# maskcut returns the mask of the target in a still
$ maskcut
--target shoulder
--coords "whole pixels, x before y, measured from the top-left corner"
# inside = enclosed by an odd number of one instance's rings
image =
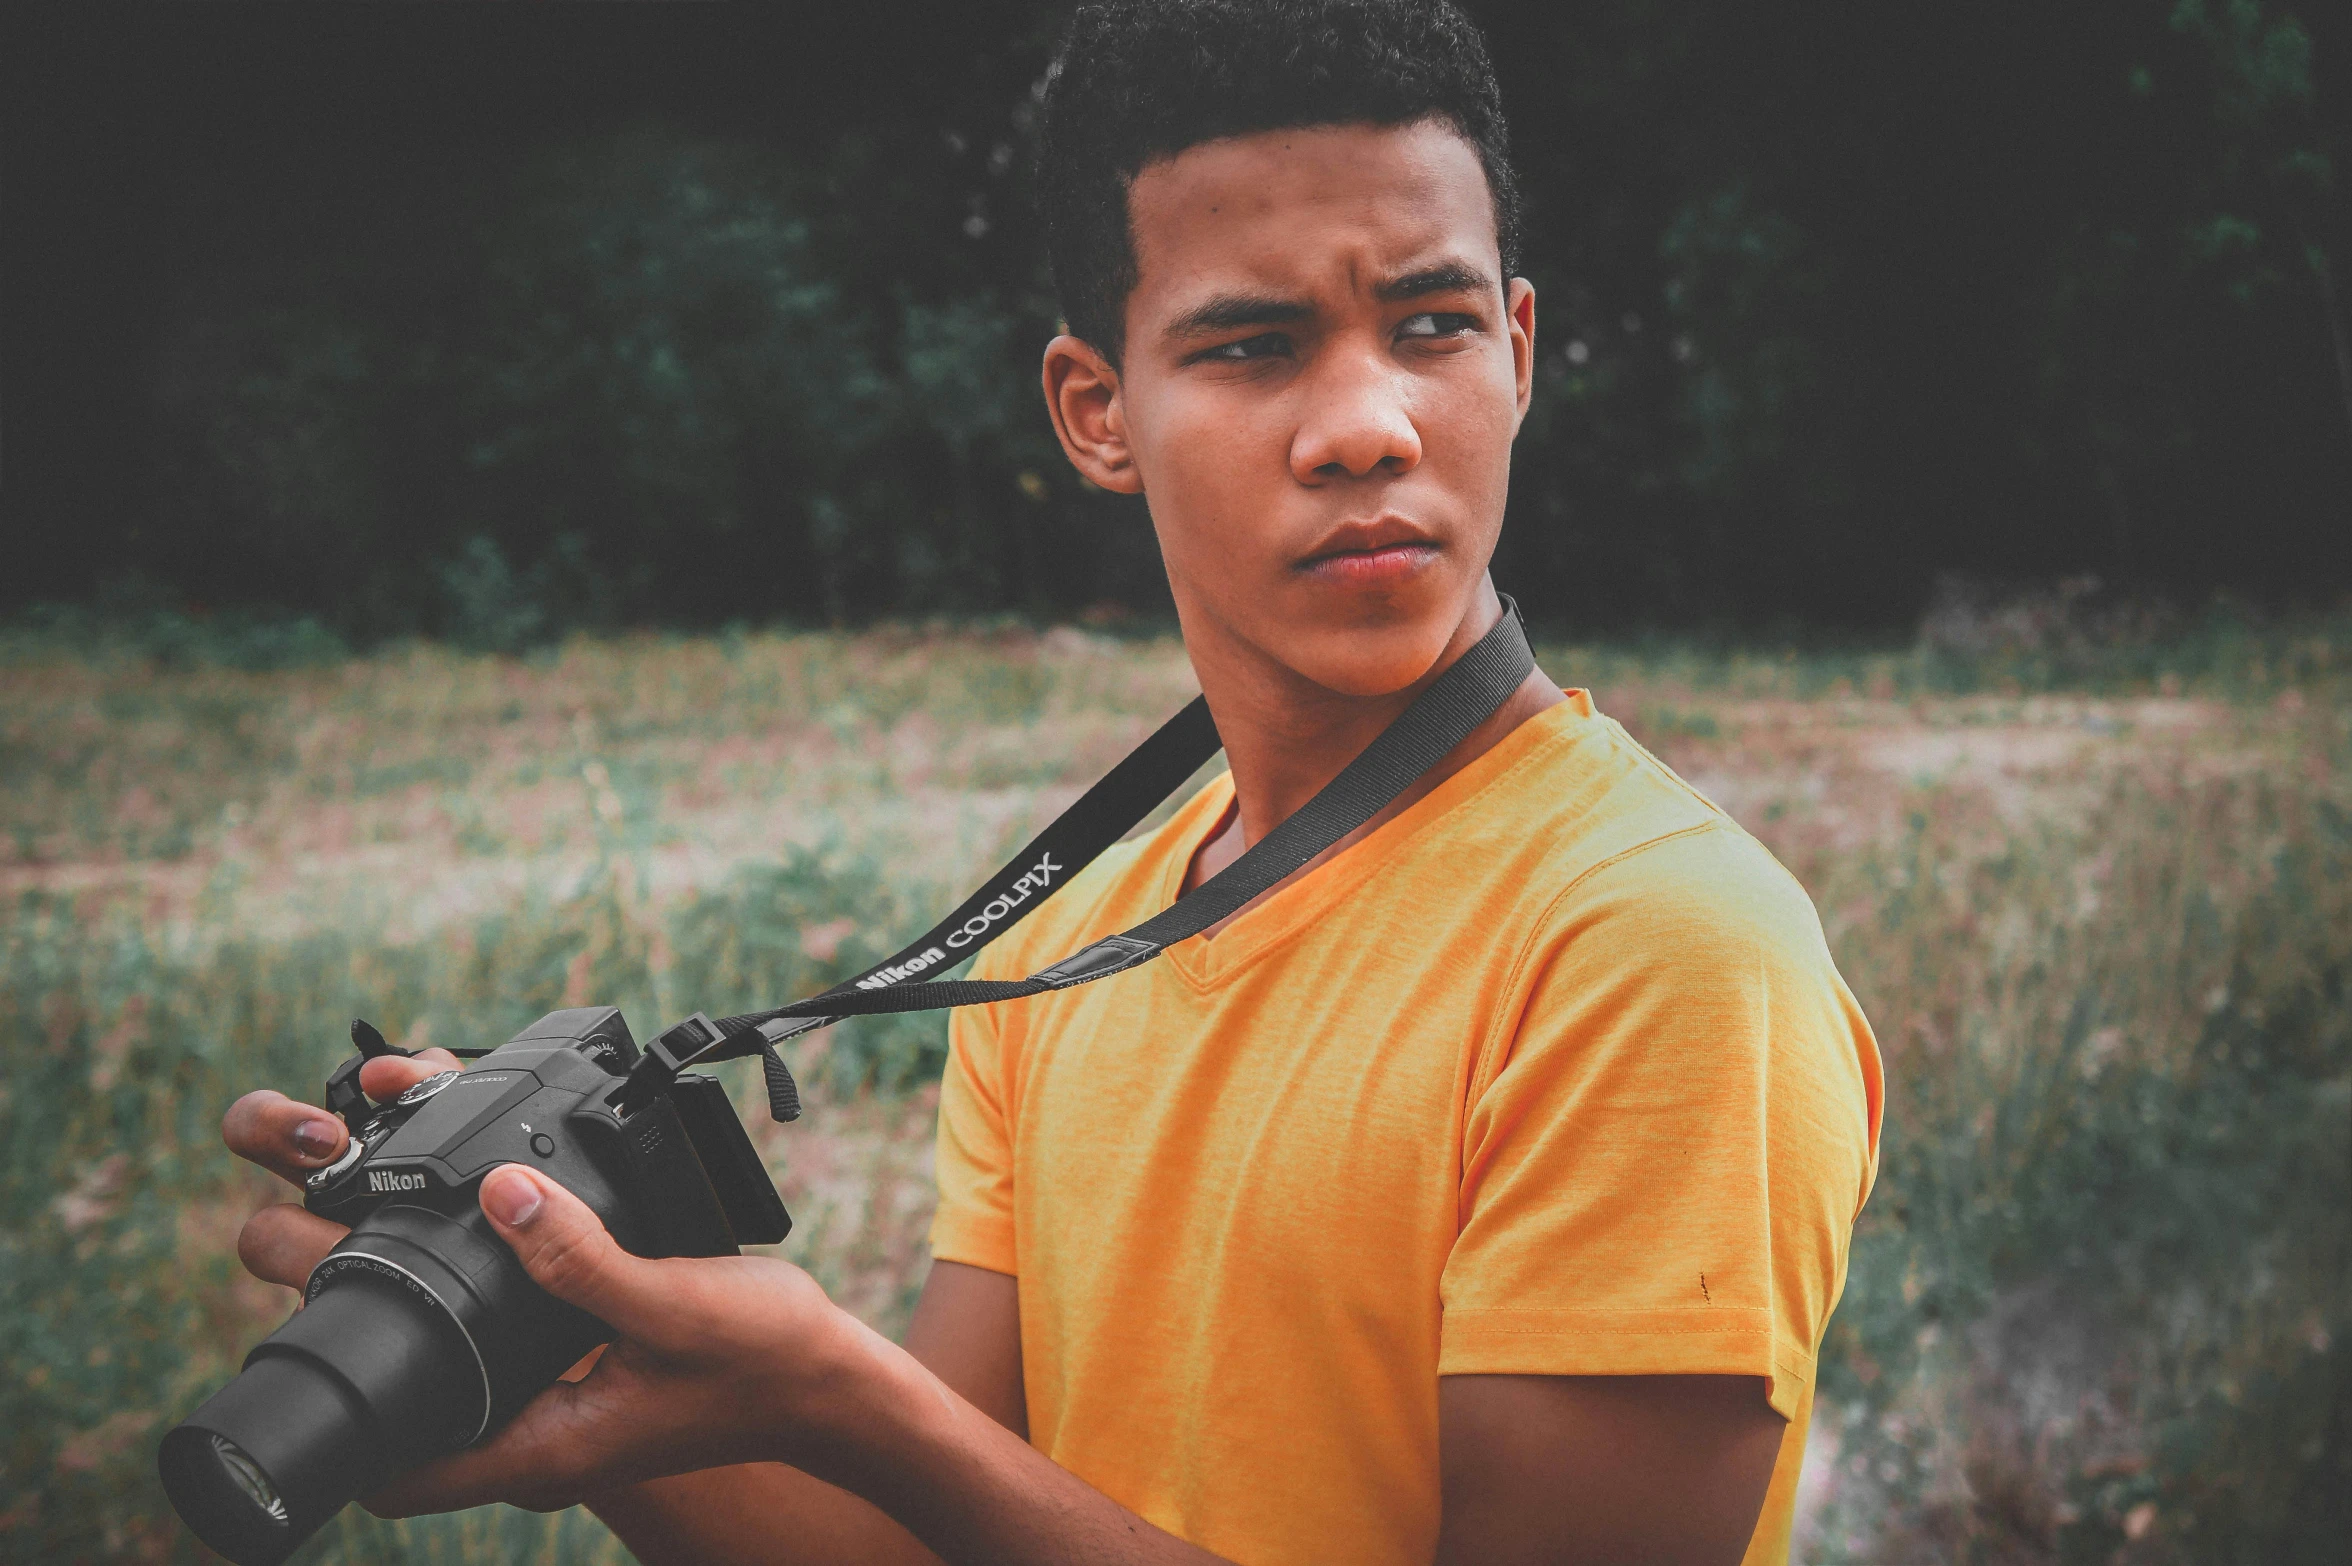
[[[1877,1056],[1868,1025],[1832,958],[1811,898],[1765,846],[1709,806],[1670,830],[1643,834],[1561,882],[1517,952],[1503,1004],[1481,1037],[1468,1082],[1473,1104],[1489,1093],[1564,1092],[1584,1101],[1677,1106],[1683,1113],[1727,1114],[1730,1106],[1776,1102],[1827,1106],[1815,1120],[1852,1124],[1866,1150],[1877,1120]]]
[[[1707,959],[1811,962],[1826,955],[1819,917],[1807,892],[1761,843],[1727,818],[1718,816],[1644,841],[1600,863],[1561,892],[1541,933],[1554,939],[1577,938],[1641,954],[1645,962],[1679,969]]]
[[[1541,753],[1527,757],[1528,780],[1517,789],[1520,887],[1499,1009],[1482,1035],[1480,1076],[1545,1038],[1566,1043],[1575,1058],[1592,1059],[1603,1041],[1735,1033],[1757,1039],[1790,1025],[1839,1037],[1851,1032],[1851,995],[1838,975],[1810,896],[1764,845],[1613,723],[1595,712],[1585,721],[1563,722]]]
[[[1593,712],[1586,721],[1563,724],[1560,742],[1539,758],[1543,783],[1532,792],[1545,806],[1523,825],[1545,862],[1537,879],[1545,903],[1529,934],[1533,945],[1575,936],[1620,936],[1655,956],[1692,955],[1698,950],[1785,948],[1808,952],[1821,946],[1820,924],[1808,894],[1766,847],[1612,720]]]
[[[1502,1012],[1484,1038],[1472,1075],[1473,1091],[1510,1079],[1611,1080],[1637,1100],[1645,1095],[1626,1083],[1672,1081],[1672,1092],[1656,1100],[1760,1101],[1767,1080],[1781,1099],[1859,1104],[1858,1128],[1877,1124],[1878,1062],[1868,1024],[1833,960],[1810,895],[1761,843],[1618,731],[1602,741],[1616,770],[1609,792],[1617,807],[1606,845],[1563,854],[1543,910],[1524,934]]]

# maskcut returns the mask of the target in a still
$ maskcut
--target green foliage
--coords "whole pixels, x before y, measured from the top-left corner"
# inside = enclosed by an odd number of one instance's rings
[[[2302,427],[2328,445],[2352,435],[2352,352],[2333,274],[2352,242],[2352,221],[2333,174],[2346,149],[2343,129],[2321,118],[2314,95],[2312,36],[2293,14],[2255,0],[2178,0],[2167,22],[2171,38],[2136,32],[2128,47],[2164,66],[2134,65],[2129,91],[2170,118],[2176,139],[2193,126],[2198,149],[2158,194],[2087,204],[2043,291],[2039,414],[2054,456],[2082,465],[2108,518],[2110,570],[2146,569],[2151,528],[2166,512],[2165,492],[2195,482],[2213,459],[2210,375],[2272,329],[2256,323],[2297,321],[2296,335],[2322,352],[2298,355],[2298,376],[2314,395]]]
[[[1529,602],[1610,632],[1700,618],[1884,628],[1908,622],[1945,567],[2019,580],[2090,571],[2196,602],[2215,584],[2300,602],[2342,590],[2340,497],[2352,479],[2352,340],[2339,278],[2352,234],[2340,173],[2351,154],[2320,31],[2279,0],[2084,0],[2074,5],[1884,7],[1826,23],[1799,5],[1599,0],[1582,6],[1484,4],[1528,192],[1528,268],[1541,293],[1533,409],[1518,444],[1499,575]],[[560,130],[520,118],[461,157],[417,162],[401,143],[296,214],[275,193],[186,200],[153,354],[119,377],[149,394],[123,431],[135,515],[38,517],[91,582],[138,570],[185,602],[277,606],[360,641],[416,631],[503,650],[624,624],[851,623],[891,614],[1075,613],[1095,604],[1163,608],[1165,591],[1141,506],[1089,492],[1063,463],[1036,399],[1036,353],[1057,325],[1027,185],[1039,75],[1059,6],[1015,4],[994,51],[796,139],[712,132],[728,115],[625,119],[590,105]]]
[[[2218,583],[2306,601],[2343,585],[2326,558],[2352,459],[2352,357],[2335,280],[2352,235],[2336,172],[2347,155],[2342,104],[2329,101],[2321,45],[2292,7],[2253,0],[1901,7],[1824,18],[1803,6],[1606,0],[1573,7],[1477,6],[1497,42],[1530,196],[1528,263],[1540,294],[1537,409],[1519,445],[1500,568],[1514,590],[1589,622],[1678,622],[1711,610],[1860,626],[1908,617],[1947,568],[2014,578],[2088,571],[2197,600]]]
[[[256,671],[316,667],[340,662],[350,656],[349,642],[315,617],[232,610],[224,614],[194,613],[148,584],[133,584],[130,590],[104,595],[95,605],[38,605],[0,622],[0,662],[14,663],[64,654],[95,662],[136,661],[167,669],[214,666]]]
[[[166,533],[208,545],[168,564],[177,576],[239,597],[305,603],[354,632],[429,629],[482,649],[506,650],[629,618],[708,623],[714,612],[836,620],[877,610],[1033,606],[1066,573],[1040,547],[1075,504],[1036,407],[1028,361],[1039,322],[968,263],[931,285],[870,255],[893,202],[920,200],[853,144],[816,169],[767,148],[643,129],[507,156],[413,210],[369,215],[379,246],[357,265],[269,279],[269,296],[191,312],[166,347],[163,402],[174,458]],[[859,181],[854,218],[830,191]]]
[[[2352,1181],[2352,918],[2342,891],[2352,871],[2352,816],[2291,786],[2165,783],[2125,777],[2088,814],[2107,827],[2093,840],[2071,825],[2013,841],[1970,864],[1951,823],[1916,814],[1903,841],[1852,869],[1877,889],[1871,929],[1848,935],[1840,960],[1879,989],[1900,973],[1936,992],[1896,1002],[1922,1050],[1896,1058],[1880,1187],[1858,1234],[1848,1297],[1825,1353],[1824,1391],[1853,1413],[1845,1452],[1861,1468],[1895,1472],[1890,1508],[1926,1537],[1987,1539],[2002,1520],[1958,1514],[1935,1480],[1953,1466],[1999,1510],[2026,1454],[1999,1445],[2037,1396],[2045,1410],[2036,1462],[2058,1465],[2065,1483],[2014,1525],[2046,1533],[2060,1560],[2107,1560],[2123,1542],[2126,1514],[2145,1501],[2165,1519],[2171,1559],[2277,1561],[2329,1559],[2344,1524],[2351,1394],[2335,1344],[2351,1329],[2352,1237],[2343,1210]],[[1942,910],[1959,903],[1997,916],[1994,961],[1952,960]],[[2091,886],[2117,917],[2069,916]],[[2239,844],[2276,844],[2248,863]]]
[[[1829,291],[1807,235],[1786,213],[1759,207],[1751,191],[1735,184],[1678,209],[1659,243],[1667,274],[1662,292],[1677,332],[1668,352],[1685,370],[1678,407],[1689,436],[1678,466],[1678,477],[1693,493],[1729,499],[1752,492],[1798,445],[1789,428],[1803,418],[1821,380],[1818,318]]]

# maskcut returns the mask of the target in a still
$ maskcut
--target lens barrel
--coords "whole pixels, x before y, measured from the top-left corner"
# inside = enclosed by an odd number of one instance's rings
[[[250,1353],[241,1374],[164,1437],[159,1455],[162,1482],[176,1511],[203,1542],[238,1566],[276,1566],[346,1504],[423,1461],[461,1448],[504,1419],[609,1333],[590,1317],[538,1290],[507,1247],[469,1223],[418,1207],[390,1206],[370,1215],[313,1270],[306,1306]]]
[[[240,1566],[275,1566],[360,1492],[422,1457],[414,1433],[448,1433],[479,1420],[485,1403],[481,1375],[454,1319],[392,1280],[356,1274],[321,1294],[249,1355],[244,1371],[164,1438],[159,1458],[164,1487],[176,1510],[204,1543]]]

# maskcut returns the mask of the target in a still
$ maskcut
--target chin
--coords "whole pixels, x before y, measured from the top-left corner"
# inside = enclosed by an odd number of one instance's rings
[[[1447,648],[1460,618],[1458,614],[1431,613],[1408,620],[1297,633],[1282,650],[1282,661],[1316,683],[1341,695],[1367,697],[1388,695],[1405,689],[1426,676]]]

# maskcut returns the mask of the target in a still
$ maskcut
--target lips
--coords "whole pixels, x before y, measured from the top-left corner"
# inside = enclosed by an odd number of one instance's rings
[[[1343,523],[1319,541],[1314,551],[1299,563],[1300,570],[1339,585],[1366,587],[1394,585],[1416,574],[1436,560],[1440,546],[1426,532],[1401,518],[1387,515],[1370,521]]]

